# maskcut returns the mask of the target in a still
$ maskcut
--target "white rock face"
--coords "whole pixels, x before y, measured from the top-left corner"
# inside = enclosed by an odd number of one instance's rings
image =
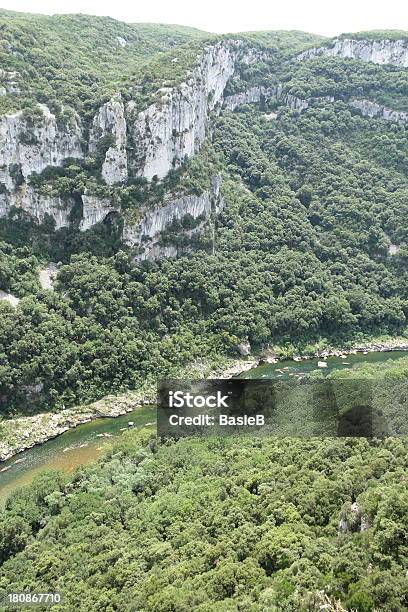
[[[263,87],[253,87],[241,93],[226,97],[223,106],[228,110],[233,110],[242,104],[259,103],[262,98],[268,99],[275,98],[281,103],[298,112],[301,112],[310,106],[310,103],[322,101],[334,101],[334,97],[330,96],[320,97],[314,97],[306,99],[300,98],[289,93],[285,92],[282,83],[275,86],[267,88]]]
[[[372,101],[364,99],[352,99],[349,103],[354,108],[360,111],[362,115],[374,118],[380,118],[390,121],[403,123],[408,122],[408,112],[396,111]]]
[[[8,302],[11,306],[16,307],[17,307],[18,303],[19,303],[20,299],[13,295],[2,290],[0,290],[0,301],[4,301]]]
[[[17,165],[21,170],[22,176],[26,179],[34,172],[39,173],[48,166],[60,166],[64,160],[70,157],[79,158],[83,156],[80,141],[82,133],[78,116],[74,121],[73,124],[65,129],[59,128],[56,118],[45,105],[39,105],[43,111],[43,116],[34,127],[30,127],[25,120],[22,111],[13,114],[0,117],[0,181],[11,191],[15,186],[13,178],[10,172],[10,166]],[[32,143],[27,140],[27,136],[32,139]]]
[[[135,257],[135,261],[150,260],[166,257],[177,257],[177,247],[173,245],[162,246],[159,242],[161,234],[175,221],[182,221],[187,214],[196,219],[203,216],[203,223],[210,218],[212,212],[219,213],[223,206],[223,200],[220,190],[222,179],[220,175],[213,175],[211,179],[211,190],[205,192],[200,195],[187,195],[166,203],[161,207],[146,211],[140,221],[136,224],[131,225],[125,221],[123,232],[123,240],[131,246],[143,247],[144,251]],[[201,225],[196,228],[184,231],[185,235],[191,236],[201,229]]]
[[[53,289],[53,284],[58,273],[58,266],[55,262],[50,262],[47,266],[39,271],[39,282],[42,289]]]
[[[106,198],[99,198],[98,196],[90,195],[82,195],[83,209],[83,216],[79,227],[80,231],[85,231],[89,229],[94,225],[104,220],[107,215],[111,212],[117,212],[118,208],[114,206],[110,200]]]
[[[328,96],[314,97],[303,99],[283,91],[282,84],[270,88],[258,87],[254,87],[235,95],[226,97],[224,100],[223,107],[228,110],[234,110],[242,104],[259,103],[263,96],[266,100],[274,97],[282,103],[294,110],[301,112],[306,109],[312,104],[321,101],[335,102],[335,96]],[[371,118],[380,118],[389,121],[404,123],[408,122],[408,112],[394,110],[372,101],[365,99],[353,99],[347,102],[352,107],[360,111],[363,116],[367,116]],[[272,114],[272,118],[276,118],[276,114]]]
[[[391,243],[388,248],[388,251],[389,255],[393,256],[398,254],[400,250],[400,246]]]
[[[124,238],[127,243],[133,246],[136,245],[140,246],[145,238],[153,239],[158,237],[168,226],[172,224],[173,220],[180,221],[189,213],[195,220],[202,215],[209,216],[211,212],[211,200],[209,192],[206,192],[199,196],[192,195],[179,198],[151,211],[147,211],[141,221],[136,226],[129,226],[125,224],[124,231]]]
[[[408,67],[408,42],[404,40],[383,40],[379,41],[348,39],[337,39],[331,47],[321,47],[308,50],[298,55],[297,60],[309,59],[318,56],[330,56],[357,59],[378,64],[390,64],[403,67]]]
[[[116,36],[116,40],[119,46],[123,48],[126,47],[127,43],[126,39],[122,38],[124,37]]]
[[[9,194],[0,194],[0,217],[7,216],[12,207],[18,208],[23,210],[34,218],[38,223],[42,223],[48,214],[55,220],[55,230],[69,225],[71,210],[74,204],[72,200],[65,201],[58,197],[49,197],[41,195],[25,183],[20,188]]]
[[[113,140],[112,146],[108,148],[102,168],[102,176],[107,184],[112,184],[124,182],[128,179],[128,167],[126,147],[127,145],[127,129],[124,105],[120,94],[118,94],[101,107],[93,120],[89,138],[89,153],[96,153],[98,142],[103,136],[111,136]]]
[[[150,180],[155,176],[164,177],[170,169],[181,165],[185,158],[197,152],[204,139],[209,113],[221,102],[224,90],[228,80],[234,72],[239,44],[221,42],[214,45],[208,46],[200,56],[189,80],[177,88],[169,88],[164,92],[160,102],[152,105],[137,115],[134,121],[128,121],[135,149],[132,172]],[[129,103],[128,114],[133,112],[134,104]]]
[[[266,91],[264,87],[252,87],[245,91],[240,93],[225,97],[224,99],[223,106],[226,109],[231,111],[240,106],[246,104],[259,103],[263,94],[264,96]]]

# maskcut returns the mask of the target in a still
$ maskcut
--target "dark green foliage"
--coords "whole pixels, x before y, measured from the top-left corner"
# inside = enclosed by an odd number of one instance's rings
[[[0,97],[0,112],[2,113],[29,107],[33,108],[34,101],[46,103],[63,123],[70,120],[63,105],[74,108],[84,115],[91,114],[96,105],[123,86],[132,82],[147,58],[189,42],[199,41],[209,35],[192,28],[154,24],[125,24],[110,18],[81,15],[30,15],[1,10],[0,15],[1,42],[0,47],[0,63],[5,71],[18,74],[12,78],[17,82],[20,93]],[[127,42],[125,46],[121,45],[122,39]]]
[[[211,145],[213,152],[191,161],[186,170],[171,173],[164,183],[139,180],[114,192],[134,214],[146,199],[160,201],[160,192],[174,185],[200,184],[218,169],[224,169],[224,209],[201,238],[184,234],[201,221],[188,219],[169,227],[162,237],[163,244],[178,244],[180,251],[192,247],[196,252],[178,259],[132,266],[127,252],[115,254],[120,246],[120,225],[101,224],[89,232],[78,233],[74,227],[54,233],[32,225],[2,222],[4,235],[20,246],[30,241],[37,254],[66,262],[53,297],[40,295],[34,298],[47,323],[44,329],[32,317],[33,304],[16,312],[10,311],[4,319],[1,346],[5,361],[2,377],[4,407],[23,408],[25,394],[16,390],[42,380],[45,389],[38,401],[40,405],[66,405],[96,398],[111,391],[136,386],[148,376],[158,375],[200,356],[233,349],[235,341],[248,339],[255,350],[273,342],[301,347],[327,337],[338,343],[362,333],[371,335],[403,333],[406,328],[408,285],[404,245],[408,231],[408,200],[406,127],[362,118],[340,102],[317,105],[299,115],[280,107],[278,119],[266,121],[261,111],[248,107],[245,112],[226,113],[217,120]],[[82,177],[92,178],[88,168],[69,163],[64,169],[52,169],[31,180],[63,191],[62,181],[67,181],[67,194],[80,194]],[[34,335],[35,353],[16,339],[29,332]],[[402,246],[400,253],[390,257],[387,247],[391,242]],[[45,329],[52,328],[52,347],[45,340]],[[166,345],[183,346],[169,356]],[[84,256],[70,260],[70,253],[83,251]]]
[[[72,478],[64,479],[53,473],[43,474],[31,487],[18,490],[10,497],[0,518],[0,554],[4,561],[0,591],[59,590],[65,594],[64,609],[71,610],[81,601],[82,610],[139,610],[143,612],[241,610],[244,603],[252,612],[318,610],[323,603],[341,601],[347,610],[369,611],[380,610],[403,611],[408,605],[406,585],[408,498],[403,475],[407,467],[407,443],[401,439],[370,443],[365,440],[240,439],[239,444],[232,439],[185,440],[164,444],[144,433],[126,435],[99,465],[78,471]],[[337,527],[354,501],[358,505],[368,528],[362,532],[359,524],[340,534]]]

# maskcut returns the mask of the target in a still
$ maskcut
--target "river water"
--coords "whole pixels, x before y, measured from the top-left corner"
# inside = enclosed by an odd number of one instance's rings
[[[6,470],[0,473],[0,506],[15,488],[29,483],[37,474],[46,469],[59,469],[65,472],[72,472],[77,466],[89,464],[97,460],[107,447],[126,430],[156,423],[155,407],[143,407],[121,417],[98,419],[79,426],[43,444],[32,448],[17,455],[8,461],[0,464],[0,470]],[[292,378],[298,378],[318,368],[318,358],[299,361],[287,360],[272,364],[264,364],[242,374],[243,378],[288,380]],[[393,351],[391,352],[371,352],[367,354],[359,353],[345,356],[345,358],[329,357],[325,360],[327,367],[321,370],[325,374],[338,369],[350,368],[359,363],[381,363],[390,359],[395,360],[408,355],[407,351]],[[129,422],[134,423],[129,427]]]
[[[6,471],[0,472],[0,505],[12,490],[20,486],[30,483],[35,476],[45,469],[58,469],[68,473],[73,471],[76,467],[94,462],[124,431],[144,426],[148,423],[155,424],[156,420],[156,408],[146,406],[116,418],[105,418],[97,419],[74,428],[51,440],[20,453],[9,460],[0,464],[0,471],[6,467]]]

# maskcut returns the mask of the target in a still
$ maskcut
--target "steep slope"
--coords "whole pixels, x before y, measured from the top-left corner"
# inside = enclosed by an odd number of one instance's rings
[[[354,39],[368,51],[364,58],[335,56],[309,49],[332,49],[339,43],[296,32],[278,32],[217,37],[179,46],[139,64],[137,77],[114,83],[107,100],[100,97],[90,113],[72,108],[64,120],[44,104],[1,116],[0,124],[1,144],[0,235],[4,241],[5,262],[0,289],[21,299],[16,309],[2,303],[2,406],[26,410],[28,405],[58,406],[95,399],[111,391],[138,386],[145,378],[166,375],[198,357],[231,354],[239,343],[248,341],[255,351],[271,343],[302,347],[318,342],[341,342],[365,335],[404,333],[407,322],[408,148],[406,110],[408,71],[402,66],[370,62],[372,44],[407,46],[401,33],[378,40],[368,35]],[[40,292],[32,276],[37,260],[27,263],[27,281],[19,283],[18,274],[30,249],[40,259],[63,262],[53,293]],[[116,36],[119,25],[108,20],[106,37]],[[18,264],[8,256],[11,246],[19,247]],[[93,18],[76,18],[85,32]],[[42,391],[27,398],[32,387]],[[20,338],[33,337],[29,346]]]

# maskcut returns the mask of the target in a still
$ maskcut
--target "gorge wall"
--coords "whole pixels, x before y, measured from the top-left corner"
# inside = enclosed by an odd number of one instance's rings
[[[303,52],[296,57],[299,61],[312,58],[317,56],[338,57],[360,60],[377,64],[389,64],[404,67],[408,67],[408,42],[404,40],[375,40],[353,39],[345,38],[335,40],[328,46],[324,46],[310,49]]]
[[[322,100],[334,102],[336,98],[329,96],[304,99],[291,94],[281,83],[272,87],[254,86],[235,95],[225,96],[225,89],[239,62],[248,64],[259,59],[259,50],[250,48],[237,39],[207,45],[200,54],[187,79],[178,86],[161,88],[156,94],[156,101],[143,110],[139,109],[135,100],[125,101],[119,93],[99,107],[87,130],[76,113],[64,124],[44,105],[39,105],[34,115],[23,111],[0,117],[0,216],[6,216],[13,208],[25,211],[37,222],[43,222],[49,214],[55,221],[56,229],[70,225],[72,210],[79,200],[39,194],[30,183],[30,176],[50,166],[61,166],[67,158],[82,159],[89,155],[102,154],[101,177],[107,186],[126,185],[129,178],[142,177],[148,180],[164,178],[171,169],[179,167],[186,159],[198,151],[206,136],[210,115],[223,109],[232,110],[243,104],[259,103],[263,99],[275,98],[279,103],[299,112]],[[152,210],[143,209],[138,212],[138,221],[124,221],[123,240],[141,251],[140,258],[174,254],[174,247],[160,245],[160,236],[174,221],[180,221],[186,216],[207,219],[220,208],[219,179],[210,190],[198,195],[186,194],[168,198]],[[366,40],[338,39],[328,45],[310,49],[296,56],[297,61],[305,61],[320,56],[351,58],[377,63],[408,67],[408,42],[401,40],[370,41]],[[85,192],[81,194],[82,208],[79,230],[85,231],[104,220],[111,213],[121,213],[120,208],[109,199]],[[369,100],[351,98],[346,102],[362,115],[393,121],[408,121],[408,113],[391,109]]]

